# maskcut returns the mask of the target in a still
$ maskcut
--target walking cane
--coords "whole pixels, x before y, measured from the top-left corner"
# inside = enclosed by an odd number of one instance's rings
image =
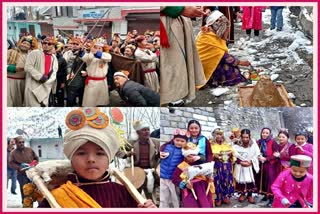
[[[26,171],[26,173],[28,178],[31,179],[40,191],[42,194],[46,199],[52,208],[61,208],[61,207],[57,202],[51,193],[48,189],[43,180],[38,174],[35,168],[31,168]]]
[[[132,155],[131,153],[131,168],[132,172],[131,170],[132,174],[132,177],[134,177],[134,158],[133,151],[134,153],[134,148],[132,148],[131,151]]]
[[[263,193],[262,192],[262,185],[263,171],[263,164],[264,164],[262,161],[261,168],[261,172],[260,176],[261,174],[260,179],[260,187],[259,194]]]

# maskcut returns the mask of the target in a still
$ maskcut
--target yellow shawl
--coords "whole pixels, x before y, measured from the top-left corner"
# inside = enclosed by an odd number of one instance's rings
[[[67,183],[62,185],[58,188],[51,191],[52,194],[56,200],[59,205],[63,208],[101,208],[101,206],[85,192],[81,189],[69,181],[67,181]]]
[[[215,33],[211,32],[207,32],[207,33],[201,31],[198,36],[196,40],[196,45],[197,49],[202,65],[205,75],[206,82],[209,80],[225,53],[228,52],[228,47],[227,49],[226,41],[218,37]],[[199,86],[197,86],[198,89],[204,86],[206,84]]]

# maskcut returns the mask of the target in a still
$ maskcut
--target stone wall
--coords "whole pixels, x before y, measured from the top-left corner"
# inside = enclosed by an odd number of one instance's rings
[[[230,130],[235,127],[243,128],[247,128],[251,130],[253,139],[260,139],[260,132],[263,127],[270,127],[274,136],[276,136],[280,128],[284,127],[289,129],[291,138],[297,130],[304,130],[312,126],[312,108],[238,108],[240,107],[230,106],[226,106],[222,108],[201,107],[187,108],[161,108],[161,114],[160,118],[161,126],[161,141],[165,142],[171,139],[174,128],[186,129],[188,121],[192,119],[198,120],[202,127],[202,134],[209,138],[215,126],[221,126],[225,131],[225,135],[227,138],[230,134]]]

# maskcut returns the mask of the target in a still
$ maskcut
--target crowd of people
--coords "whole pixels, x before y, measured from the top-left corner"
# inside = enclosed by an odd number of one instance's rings
[[[110,94],[111,90],[117,90],[122,99],[112,102],[127,106],[159,106],[159,95],[160,85],[159,81],[160,71],[159,61],[160,53],[160,32],[147,30],[140,36],[136,29],[126,35],[126,39],[121,39],[119,34],[114,33],[110,39],[106,34],[95,38],[87,33],[81,36],[69,35],[66,40],[59,35],[56,37],[43,35],[36,38],[29,35],[20,38],[15,47],[9,47],[7,58],[7,106],[12,107],[22,107],[69,106],[110,106]],[[116,76],[122,76],[126,81],[116,81]],[[113,75],[116,73],[121,75]]]
[[[274,139],[270,128],[262,128],[259,141],[252,138],[250,129],[233,128],[229,139],[225,137],[224,132],[219,126],[212,131],[212,138],[208,139],[201,134],[201,124],[194,119],[188,122],[188,130],[174,130],[173,139],[160,147],[161,168],[160,175],[160,190],[161,196],[160,207],[164,208],[175,207],[219,207],[223,204],[230,204],[232,195],[237,196],[240,204],[246,200],[253,205],[257,202],[253,194],[255,193],[263,196],[262,201],[268,201],[267,206],[279,208],[283,207],[302,208],[312,207],[313,201],[313,186],[312,182],[313,168],[313,147],[305,132],[297,132],[294,137],[295,143],[289,142],[289,132],[282,128]],[[192,175],[190,167],[195,166],[201,169],[207,163],[214,161],[214,166],[211,173],[201,172]]]
[[[161,101],[161,106],[183,106],[185,102],[190,102],[196,98],[196,90],[209,87],[226,86],[232,86],[248,80],[241,72],[240,66],[248,67],[252,64],[247,60],[240,60],[229,53],[228,45],[235,42],[234,31],[234,22],[237,20],[242,20],[242,25],[241,29],[246,32],[246,39],[255,42],[260,41],[259,33],[262,29],[262,13],[267,8],[260,6],[227,7],[203,6],[199,7],[187,6],[169,6],[161,8],[160,20],[161,40],[162,49],[161,54]],[[274,30],[281,31],[283,27],[283,19],[282,14],[283,6],[271,6],[270,8],[272,13],[270,30]],[[202,26],[199,33],[195,38],[191,20],[196,18],[202,18]],[[251,35],[254,30],[254,37]]]

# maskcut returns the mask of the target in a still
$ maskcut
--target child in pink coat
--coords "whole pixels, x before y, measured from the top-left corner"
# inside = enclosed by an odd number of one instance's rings
[[[307,172],[311,164],[312,159],[308,156],[304,155],[293,155],[290,160],[290,169],[281,172],[271,187],[274,195],[274,199],[272,207],[277,208],[305,208],[312,207],[313,203],[313,176]]]
[[[242,6],[241,9],[243,13],[242,18],[242,30],[246,30],[247,38],[249,40],[251,36],[251,30],[254,30],[255,41],[258,41],[259,39],[259,31],[262,30],[262,13],[265,9],[265,7],[261,6]]]

